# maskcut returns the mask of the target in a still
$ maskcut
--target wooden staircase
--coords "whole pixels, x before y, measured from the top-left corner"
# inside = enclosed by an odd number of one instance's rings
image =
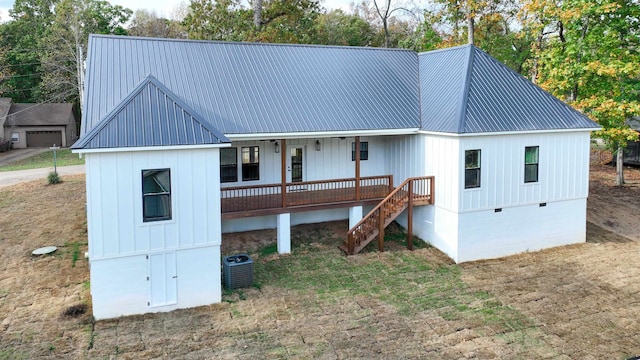
[[[434,204],[434,176],[420,177],[409,178],[396,188],[348,232],[347,240],[338,247],[348,255],[353,255],[359,252],[377,237],[378,239],[378,251],[384,251],[384,229],[404,211],[408,209],[408,236],[407,247],[412,250],[412,214],[413,206],[420,205]]]

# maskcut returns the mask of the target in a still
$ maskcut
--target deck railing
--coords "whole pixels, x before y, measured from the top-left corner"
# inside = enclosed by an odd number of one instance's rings
[[[286,183],[284,187],[280,184],[272,184],[234,187],[225,187],[221,189],[221,201],[222,213],[228,213],[272,209],[287,207],[307,206],[314,205],[384,199],[393,189],[393,176],[389,175],[382,176],[360,177],[359,188],[356,192],[356,178],[337,179],[291,183]],[[286,189],[283,195],[282,188]]]
[[[400,214],[407,206],[411,209],[411,205],[425,205],[434,203],[434,176],[409,178],[396,188],[388,195],[357,224],[353,228],[349,230],[344,248],[348,255],[352,255],[358,252],[377,235],[379,235],[379,247],[382,252],[384,228]]]

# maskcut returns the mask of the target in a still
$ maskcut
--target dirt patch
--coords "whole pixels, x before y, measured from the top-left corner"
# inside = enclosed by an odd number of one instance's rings
[[[91,319],[88,266],[82,255],[86,249],[86,222],[84,214],[84,177],[67,177],[61,185],[48,186],[35,182],[0,190],[0,321],[0,359],[116,358],[121,359],[271,359],[276,358],[363,359],[477,358],[586,359],[615,358],[624,359],[640,354],[640,300],[640,267],[635,265],[640,248],[640,232],[636,226],[640,205],[640,171],[627,170],[628,187],[613,187],[614,168],[595,165],[592,171],[591,193],[588,205],[587,243],[457,266],[436,249],[427,247],[411,252],[404,250],[401,228],[390,229],[385,253],[370,251],[347,259],[336,247],[347,231],[346,221],[293,227],[293,255],[278,255],[263,248],[276,242],[275,230],[223,235],[223,254],[249,252],[256,260],[257,270],[273,267],[279,271],[256,273],[260,286],[224,293],[224,303],[167,313],[143,315],[93,323]],[[31,250],[50,244],[60,247],[53,255],[32,257]],[[335,272],[346,267],[350,268],[336,277]],[[302,277],[307,283],[295,283]]]

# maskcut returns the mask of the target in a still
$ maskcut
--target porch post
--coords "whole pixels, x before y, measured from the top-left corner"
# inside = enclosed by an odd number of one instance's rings
[[[363,206],[355,206],[349,208],[349,229],[352,229],[363,217]]]
[[[285,138],[280,140],[281,146],[280,148],[281,150],[281,199],[283,208],[287,207],[286,192],[286,161],[287,151],[286,142]]]
[[[356,182],[355,186],[356,194],[356,201],[359,201],[361,199],[360,186],[360,137],[356,135],[355,140],[355,172]]]
[[[287,254],[291,253],[290,223],[290,213],[286,213],[282,214],[277,214],[277,248],[279,254]]]
[[[408,186],[408,190],[409,194],[408,201],[408,215],[407,238],[407,247],[409,250],[413,250],[413,196],[414,198],[413,191],[413,180],[410,180]]]

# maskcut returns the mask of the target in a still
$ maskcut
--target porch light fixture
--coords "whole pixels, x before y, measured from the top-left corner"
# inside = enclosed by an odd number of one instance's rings
[[[315,149],[316,151],[320,151],[321,149],[321,144],[318,139],[317,141],[316,139],[315,145]]]
[[[276,141],[275,144],[275,153],[279,153],[280,151],[280,146],[279,142]]]

